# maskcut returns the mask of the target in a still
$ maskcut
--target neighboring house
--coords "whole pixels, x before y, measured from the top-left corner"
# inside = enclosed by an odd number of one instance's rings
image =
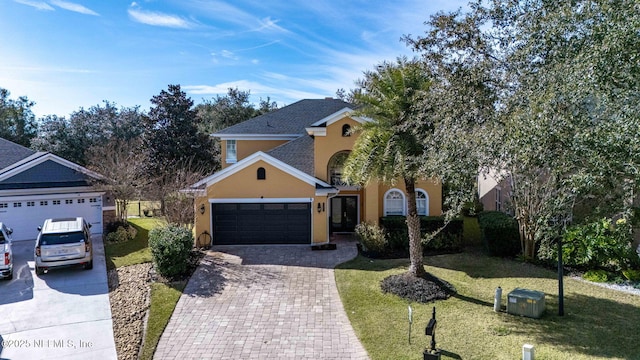
[[[352,135],[350,130],[368,120],[353,116],[353,105],[336,99],[302,100],[278,110],[256,117],[213,134],[221,140],[223,169],[192,185],[197,191],[195,202],[196,213],[195,230],[200,242],[210,234],[213,244],[271,244],[275,243],[320,244],[329,242],[331,233],[352,233],[357,224],[364,221],[377,223],[380,217],[388,215],[406,215],[407,203],[402,181],[393,186],[375,183],[365,187],[347,186],[342,180],[343,164],[354,145],[357,135]],[[441,215],[442,193],[440,182],[431,179],[419,181],[416,186],[418,211],[420,215]]]
[[[509,212],[512,210],[507,207],[511,191],[511,187],[508,176],[500,176],[493,171],[491,171],[487,174],[482,174],[478,175],[477,184],[479,202],[483,205],[483,210],[488,211],[496,211]]]
[[[47,152],[37,152],[4,139],[0,138],[0,221],[13,229],[13,240],[35,239],[38,233],[37,227],[42,225],[45,219],[82,216],[92,225],[91,230],[94,234],[102,233],[104,217],[114,216],[115,211],[112,198],[104,196],[105,192],[96,190],[91,186],[90,178],[99,178],[100,176],[78,165]]]

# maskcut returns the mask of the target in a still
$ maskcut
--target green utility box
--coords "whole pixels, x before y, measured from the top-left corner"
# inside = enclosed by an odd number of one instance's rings
[[[534,318],[540,318],[544,312],[545,308],[545,294],[542,292],[528,289],[516,288],[507,295],[507,313],[517,315]]]

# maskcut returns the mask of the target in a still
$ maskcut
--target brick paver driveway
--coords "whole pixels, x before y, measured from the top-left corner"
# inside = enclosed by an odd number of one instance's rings
[[[355,257],[357,252],[353,241],[338,241],[336,250],[312,251],[309,246],[217,246],[208,252],[186,287],[160,340],[154,359],[368,359],[367,354],[356,337],[344,311],[336,287],[333,268],[338,264]]]

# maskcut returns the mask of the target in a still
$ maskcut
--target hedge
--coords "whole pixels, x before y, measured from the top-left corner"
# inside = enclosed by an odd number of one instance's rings
[[[521,248],[519,230],[517,221],[512,217],[500,211],[483,211],[478,216],[478,221],[481,231],[483,243],[490,256],[511,257],[515,256],[521,252]]]
[[[454,219],[433,239],[427,243],[423,243],[425,251],[433,250],[459,251],[463,246],[463,219]],[[380,224],[386,231],[389,237],[388,244],[391,250],[408,250],[409,246],[408,232],[406,222],[406,217],[402,216],[389,216],[380,218]],[[420,216],[421,238],[426,234],[431,233],[443,227],[445,223],[444,217],[439,216]]]

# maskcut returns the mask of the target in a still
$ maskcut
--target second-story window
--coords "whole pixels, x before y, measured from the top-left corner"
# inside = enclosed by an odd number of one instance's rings
[[[237,155],[236,140],[227,140],[226,143],[226,162],[229,163],[236,163],[237,161]]]
[[[257,169],[257,179],[260,180],[265,180],[266,178],[266,172],[264,168],[262,167],[261,167]]]
[[[351,136],[351,129],[350,125],[346,124],[342,126],[342,136],[345,137]]]
[[[342,151],[333,155],[329,161],[328,166],[328,175],[330,184],[333,185],[345,186],[347,184],[342,180],[343,172],[343,168],[346,161],[349,155],[350,151]]]

